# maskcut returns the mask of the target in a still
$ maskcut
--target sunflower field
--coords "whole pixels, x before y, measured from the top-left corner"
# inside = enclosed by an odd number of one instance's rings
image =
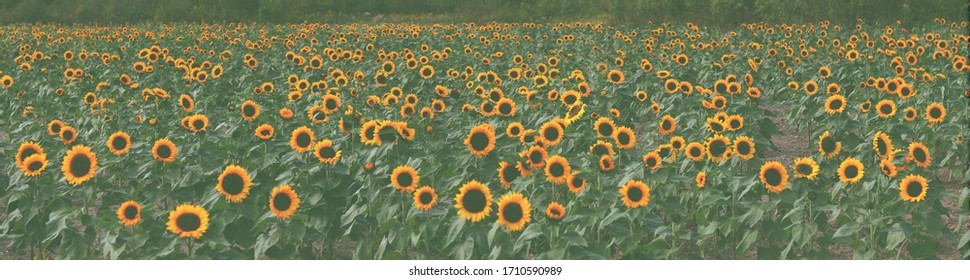
[[[98,25],[18,24],[0,26],[0,246],[0,257],[28,259],[907,259],[970,259],[970,224],[967,220],[970,174],[968,23],[937,19],[916,25],[817,22],[794,24],[747,23],[725,29],[662,21],[645,25],[613,25],[591,22],[546,23],[364,24],[155,23]]]

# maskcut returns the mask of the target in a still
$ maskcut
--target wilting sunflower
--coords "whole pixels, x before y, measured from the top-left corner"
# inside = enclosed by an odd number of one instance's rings
[[[579,172],[573,172],[567,179],[567,186],[571,192],[578,195],[580,193],[586,188],[587,182],[585,179],[579,176]]]
[[[880,131],[876,132],[872,139],[872,145],[874,150],[879,156],[881,158],[887,157],[894,149],[892,141],[887,134]]]
[[[704,188],[706,184],[707,177],[706,172],[702,171],[696,174],[695,178],[695,182],[698,188]]]
[[[247,197],[252,183],[251,179],[246,170],[239,166],[235,165],[228,165],[218,178],[218,183],[216,187],[217,191],[226,197],[230,201],[236,203],[240,202]]]
[[[501,185],[507,189],[511,187],[511,182],[518,178],[521,175],[519,170],[517,169],[515,165],[509,163],[504,161],[499,163],[499,168],[497,169]]]
[[[274,129],[272,125],[268,124],[262,124],[256,128],[254,132],[255,136],[263,140],[268,140],[272,138],[274,134]]]
[[[730,139],[720,134],[716,134],[708,139],[705,144],[705,149],[710,160],[716,163],[729,158],[732,154],[732,147]]]
[[[247,100],[240,106],[243,119],[249,121],[253,121],[258,117],[260,113],[260,109],[259,105],[254,102],[250,100]]]
[[[814,180],[819,172],[819,167],[817,163],[813,158],[807,157],[800,157],[795,160],[792,169],[794,173],[794,178],[806,178],[810,180]]]
[[[75,145],[69,150],[67,152],[63,160],[62,167],[62,171],[67,181],[73,185],[78,185],[94,177],[98,168],[98,162],[96,154],[87,146],[83,145]]]
[[[935,102],[927,106],[925,119],[930,122],[931,125],[942,122],[946,115],[946,108],[941,104]]]
[[[288,219],[294,215],[300,205],[300,200],[296,192],[292,188],[291,186],[285,184],[274,188],[271,193],[270,200],[270,208],[276,218],[284,220]]]
[[[619,190],[621,197],[621,201],[629,208],[636,208],[648,205],[650,198],[650,189],[648,185],[642,181],[630,179]]]
[[[77,134],[76,129],[70,126],[63,126],[60,131],[60,137],[61,141],[65,144],[69,144],[73,142],[76,138]]]
[[[22,170],[26,176],[32,177],[37,176],[46,169],[48,163],[46,154],[34,154],[27,157],[22,161]]]
[[[207,230],[209,221],[208,212],[200,206],[189,204],[182,204],[169,213],[169,220],[167,224],[167,229],[183,238],[191,237],[196,239],[200,238]]]
[[[414,168],[410,166],[406,165],[402,165],[397,167],[393,169],[390,178],[391,183],[393,188],[403,192],[412,192],[419,186],[420,176]]]
[[[786,169],[780,162],[774,161],[768,161],[761,166],[759,175],[761,182],[765,184],[766,188],[773,193],[778,193],[786,189],[788,184],[788,174]]]
[[[557,202],[552,202],[547,205],[545,212],[546,217],[552,220],[557,221],[561,220],[565,215],[565,207],[561,204]]]
[[[846,106],[846,101],[845,97],[839,94],[834,94],[829,96],[826,100],[825,105],[825,112],[830,114],[834,114],[843,112]]]
[[[126,153],[130,151],[131,145],[131,140],[129,135],[124,132],[118,131],[109,136],[106,144],[111,152],[117,155],[121,155]]]
[[[819,142],[818,142],[820,154],[827,157],[827,158],[831,158],[838,154],[841,149],[842,145],[841,141],[835,141],[834,137],[830,136],[829,131],[825,131],[819,138]]]
[[[175,161],[177,154],[177,148],[175,144],[170,140],[166,138],[156,140],[154,144],[152,150],[152,154],[155,159],[160,161],[164,163],[170,163]]]
[[[611,137],[614,133],[616,127],[613,121],[608,118],[604,117],[599,117],[594,123],[594,127],[596,131],[598,138],[602,138]]]
[[[527,223],[531,221],[531,206],[527,198],[525,198],[521,193],[513,192],[504,195],[500,198],[497,204],[498,208],[498,217],[497,224],[505,226],[508,231],[521,231]]]
[[[301,126],[293,131],[291,135],[290,145],[292,149],[299,153],[304,153],[310,151],[316,139],[312,130],[305,126]]]
[[[26,158],[36,154],[44,154],[44,149],[38,143],[30,141],[23,141],[19,147],[15,158],[17,167],[23,169],[21,170],[26,170],[26,166],[23,164]]]
[[[858,160],[852,157],[847,157],[839,166],[838,171],[838,175],[841,182],[849,184],[853,184],[859,182],[862,178],[864,174],[864,165]]]
[[[134,201],[129,200],[121,204],[116,213],[119,220],[124,226],[129,227],[135,226],[140,220],[141,216],[141,205]]]
[[[915,162],[917,166],[925,168],[929,166],[932,161],[932,157],[930,152],[924,144],[920,142],[912,142],[908,147],[908,154],[906,158],[908,162],[909,161]]]
[[[341,150],[336,150],[333,145],[332,140],[326,139],[317,142],[313,149],[314,150],[313,155],[322,163],[334,164],[340,159],[342,152]]]
[[[895,102],[891,100],[885,99],[879,101],[876,106],[876,110],[878,114],[881,118],[889,118],[895,115],[897,110]]]
[[[685,153],[688,158],[694,161],[698,161],[702,160],[705,154],[705,146],[697,142],[692,142],[687,144]]]
[[[520,157],[525,158],[533,169],[538,169],[542,168],[545,164],[548,154],[545,148],[535,145],[531,146],[520,154],[519,153]]]
[[[493,198],[489,188],[485,185],[475,180],[470,181],[470,182],[463,184],[455,198],[455,206],[458,210],[458,214],[465,219],[473,222],[477,222],[490,215],[491,207]]]
[[[754,157],[756,151],[755,144],[752,139],[746,136],[740,136],[736,138],[735,137],[733,149],[741,159],[748,160]]]
[[[417,209],[425,211],[429,210],[436,204],[438,200],[438,196],[433,188],[429,186],[424,186],[414,191],[413,198],[414,204]]]
[[[657,151],[653,151],[644,155],[643,158],[644,165],[652,170],[656,170],[658,168],[662,165],[662,160],[660,156]]]
[[[918,202],[924,200],[926,196],[928,187],[927,179],[920,175],[916,174],[909,174],[899,183],[900,196],[904,201],[911,202]]]
[[[613,136],[615,141],[617,142],[617,147],[623,149],[628,149],[633,148],[636,144],[636,136],[630,128],[625,126],[618,127]]]
[[[562,125],[556,121],[548,121],[541,126],[539,132],[540,136],[539,138],[545,146],[554,146],[560,143],[564,137],[564,133]]]
[[[473,127],[470,131],[464,142],[471,154],[480,158],[486,155],[494,149],[496,141],[494,127],[490,124],[486,123]]]
[[[571,171],[571,168],[568,160],[561,156],[557,155],[549,158],[546,162],[544,171],[546,176],[547,181],[551,182],[558,185],[561,184],[566,183]]]
[[[660,123],[658,127],[660,134],[665,135],[667,135],[675,131],[677,126],[676,121],[674,118],[668,115],[664,115],[666,116],[663,116]]]
[[[58,135],[60,134],[60,130],[66,125],[60,120],[55,119],[55,120],[50,121],[48,124],[48,131],[50,135]]]

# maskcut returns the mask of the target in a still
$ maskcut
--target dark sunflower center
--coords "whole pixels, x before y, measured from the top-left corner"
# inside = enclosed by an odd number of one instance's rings
[[[563,175],[565,171],[564,166],[560,163],[553,163],[552,165],[551,163],[549,170],[550,174],[554,177],[559,177]]]
[[[841,108],[843,103],[840,99],[836,99],[831,102],[831,104],[830,109],[834,109],[833,110]]]
[[[502,175],[504,179],[506,182],[510,182],[516,179],[520,176],[520,172],[515,168],[513,166],[509,165],[502,170]]]
[[[122,137],[115,137],[112,141],[112,147],[116,150],[122,150],[126,148],[128,144],[126,140]]]
[[[931,109],[929,112],[929,116],[934,119],[938,119],[940,118],[942,113],[940,109],[938,108],[931,108]]]
[[[430,69],[425,69],[423,70],[422,71],[422,75],[426,76],[430,76],[432,73]]]
[[[854,165],[850,165],[845,168],[845,169],[844,173],[847,179],[853,179],[857,177],[859,173],[859,168]]]
[[[549,128],[545,130],[544,131],[543,135],[546,140],[553,141],[559,138],[560,136],[559,132],[557,129],[553,128]]]
[[[542,160],[542,156],[541,152],[537,151],[534,151],[530,153],[529,157],[530,161],[534,164],[537,164],[541,162]]]
[[[892,109],[890,105],[886,104],[888,105],[881,105],[879,109],[881,113],[886,115],[890,114]]]
[[[795,169],[796,169],[796,172],[803,175],[810,175],[812,171],[812,167],[808,164],[801,163],[803,164],[798,164]]]
[[[189,232],[197,230],[201,227],[201,218],[197,215],[193,213],[186,213],[181,215],[176,218],[176,223],[177,227],[183,231]]]
[[[288,195],[284,193],[279,193],[273,197],[273,203],[276,210],[280,211],[284,211],[288,210],[291,206],[292,202],[292,200],[289,195]]]
[[[187,108],[190,106],[189,103],[188,99],[184,99],[180,100],[182,101],[181,103],[182,107]]]
[[[806,88],[809,92],[813,92],[816,91],[816,87],[814,85],[810,84],[806,86]]]
[[[43,165],[43,162],[39,161],[33,161],[35,162],[31,162],[28,166],[28,170],[32,171],[36,171],[40,169]]]
[[[572,104],[577,101],[576,96],[572,95],[566,95],[568,96],[564,97],[564,102],[565,100],[566,104]]]
[[[914,149],[913,154],[914,158],[919,162],[923,162],[926,161],[927,155],[925,150],[921,148],[916,148],[918,149]]]
[[[518,127],[512,127],[509,131],[511,135],[516,135],[520,134],[521,131],[520,130]]]
[[[311,144],[311,140],[309,134],[305,133],[301,133],[297,135],[296,140],[297,145],[301,147],[307,147]]]
[[[502,114],[509,114],[512,112],[512,108],[510,104],[504,103],[500,105],[499,106],[499,112]]]
[[[462,201],[462,205],[467,212],[474,213],[478,213],[483,211],[487,207],[486,203],[487,203],[485,194],[480,190],[475,189],[473,190],[468,190],[463,197]]]
[[[665,130],[670,130],[672,123],[670,121],[666,120],[665,119],[662,123],[662,128]]]
[[[724,101],[720,99],[716,100],[715,100],[714,104],[716,105],[714,106],[719,108],[723,106],[724,105]]]
[[[618,143],[624,145],[628,144],[629,143],[631,139],[629,134],[627,133],[619,133],[617,136]]]
[[[821,146],[824,152],[827,153],[831,153],[835,151],[836,146],[836,142],[830,137],[825,137],[821,142]]]
[[[746,142],[739,142],[737,146],[738,153],[742,155],[746,155],[750,154],[751,150],[751,148],[750,143]]]
[[[470,138],[469,144],[470,143],[473,150],[477,151],[481,151],[485,150],[488,146],[490,141],[488,136],[482,132],[475,132]]]
[[[571,181],[571,186],[576,187],[581,187],[583,186],[585,182],[584,179],[577,177],[579,176],[574,176]]]
[[[719,84],[715,86],[716,91],[719,92],[725,92],[727,90],[726,85],[720,84]]]
[[[255,107],[251,106],[244,106],[243,109],[245,116],[250,117],[254,116],[255,114]]]
[[[336,151],[331,147],[324,147],[319,151],[319,155],[324,158],[326,159],[330,159],[335,157],[336,155]]]
[[[331,99],[327,99],[325,102],[325,106],[329,109],[327,110],[333,110],[337,108],[337,104],[336,100]]]
[[[641,201],[644,195],[643,191],[640,188],[636,187],[631,187],[633,188],[629,188],[627,192],[627,196],[630,201],[637,202]]]
[[[672,91],[677,89],[677,87],[678,87],[676,83],[668,83],[666,87],[668,91]]]
[[[397,183],[401,186],[405,188],[411,186],[413,182],[413,178],[411,174],[406,172],[402,172],[404,173],[399,174],[397,178]]]
[[[22,154],[20,159],[21,161],[29,157],[30,156],[38,153],[38,151],[33,149],[26,149]]]
[[[63,132],[64,139],[70,140],[74,138],[74,133],[72,131],[68,130],[67,130]]]
[[[557,209],[553,209],[551,210],[550,211],[552,216],[557,217],[555,216],[560,216],[561,214],[561,212]]]
[[[224,191],[230,195],[236,195],[242,193],[244,186],[244,181],[242,177],[238,174],[230,173],[225,176],[223,180],[223,184],[222,186]]]
[[[419,202],[422,204],[427,205],[431,203],[433,198],[432,194],[429,192],[422,192],[419,196]]]
[[[769,168],[771,169],[766,170],[764,174],[765,180],[766,183],[771,186],[779,186],[780,183],[781,185],[782,177],[781,173],[778,170],[774,168]]]
[[[648,157],[647,160],[647,165],[651,167],[652,167],[656,166],[657,162],[655,158],[653,157]]]
[[[909,197],[915,197],[913,198],[920,196],[923,192],[922,185],[917,181],[912,181],[907,185],[906,192]]]
[[[123,214],[125,218],[130,220],[135,219],[138,213],[138,209],[136,207],[132,206],[129,206],[124,209]]]
[[[523,218],[524,212],[523,208],[520,204],[516,202],[512,202],[505,205],[503,209],[502,218],[506,220],[507,222],[511,223],[515,223],[519,222]]]
[[[608,153],[608,152],[607,148],[603,145],[598,145],[593,148],[592,153],[595,155],[604,155]]]
[[[607,123],[603,123],[601,124],[600,124],[598,129],[601,135],[608,136],[613,134],[613,127],[612,127]]]
[[[72,176],[77,177],[82,177],[88,174],[92,166],[92,160],[88,156],[83,154],[80,154],[73,157],[70,163],[70,172]]]
[[[738,120],[731,120],[729,124],[732,128],[740,128],[741,124],[742,123]]]
[[[164,159],[168,159],[171,155],[172,151],[170,147],[166,145],[160,145],[157,150],[157,154],[160,158]]]
[[[876,143],[877,151],[879,155],[885,155],[887,152],[887,146],[885,141],[881,139],[877,139]]]
[[[200,120],[197,120],[193,122],[192,126],[196,128],[196,129],[200,129],[204,128],[205,124],[204,122]]]
[[[59,133],[61,129],[61,125],[59,124],[55,124],[51,126],[51,130],[55,133]]]
[[[700,157],[701,155],[702,154],[700,149],[696,147],[692,148],[690,148],[688,152],[692,157]]]
[[[710,145],[709,150],[711,154],[717,157],[723,156],[727,151],[727,144],[721,141],[713,141]]]

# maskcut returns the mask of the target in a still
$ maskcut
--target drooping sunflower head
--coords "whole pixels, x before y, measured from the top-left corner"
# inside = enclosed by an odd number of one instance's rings
[[[732,155],[732,148],[731,141],[727,137],[717,134],[709,138],[708,138],[705,144],[705,149],[710,160],[714,162],[719,162],[728,158]]]
[[[899,187],[900,191],[900,196],[904,201],[911,202],[916,202],[923,201],[926,197],[928,186],[927,179],[920,175],[916,174],[910,174],[900,181]]]
[[[522,175],[515,165],[514,165],[507,162],[503,161],[499,163],[499,167],[497,170],[499,177],[501,185],[507,189],[511,187],[510,183]]]
[[[167,229],[183,238],[191,237],[196,239],[201,238],[206,231],[209,223],[208,211],[199,206],[190,204],[182,204],[169,213],[169,219],[167,225]]]
[[[485,156],[495,148],[495,130],[491,124],[486,123],[473,127],[470,131],[464,142],[471,154],[479,158]]]
[[[558,221],[562,219],[566,214],[565,207],[561,204],[557,202],[550,202],[546,208],[545,213],[547,218],[554,221]]]
[[[825,131],[819,138],[819,142],[818,142],[820,154],[827,157],[827,158],[831,158],[838,154],[841,149],[842,145],[841,141],[836,141],[829,133],[829,131]]]
[[[497,224],[504,225],[508,231],[521,231],[527,223],[531,221],[531,206],[527,198],[525,198],[521,193],[515,192],[514,192],[503,195],[498,202],[498,217]]]
[[[270,208],[276,218],[285,220],[292,217],[300,206],[300,200],[294,189],[289,185],[283,185],[273,188],[270,198]]]
[[[551,182],[558,185],[561,184],[566,183],[571,171],[570,163],[562,156],[557,155],[549,158],[546,162],[544,171],[546,176],[547,181]]]
[[[293,131],[291,135],[290,145],[292,149],[298,153],[304,153],[310,151],[316,139],[312,130],[305,126],[301,126]]]
[[[849,184],[853,184],[859,182],[862,178],[864,174],[864,165],[858,160],[852,157],[847,157],[839,166],[838,171],[838,175],[841,182]]]
[[[750,138],[746,136],[738,136],[734,141],[734,145],[733,149],[739,157],[744,160],[748,160],[754,157],[756,150],[754,141]]]
[[[332,141],[328,139],[325,139],[317,142],[313,149],[313,154],[321,163],[334,164],[340,159],[342,152],[343,151],[335,149]]]
[[[239,166],[235,165],[228,165],[218,178],[218,183],[216,188],[219,193],[225,196],[228,201],[235,203],[240,202],[248,196],[252,183],[251,179],[246,170]]]
[[[795,178],[806,178],[810,180],[814,180],[819,172],[819,167],[817,163],[813,158],[807,157],[800,157],[795,160],[792,169],[794,173]]]
[[[455,206],[458,210],[458,214],[465,219],[473,222],[477,222],[490,215],[491,207],[493,198],[489,188],[485,185],[475,180],[470,181],[470,182],[463,184],[455,198]]]
[[[97,157],[93,151],[88,146],[82,145],[75,145],[69,150],[67,152],[63,160],[62,169],[66,179],[71,185],[77,185],[89,180],[94,177],[98,168],[98,162]]]
[[[926,168],[931,164],[932,160],[931,154],[929,150],[923,143],[919,142],[912,142],[908,147],[908,154],[906,158],[908,162],[914,162],[917,166]]]
[[[247,100],[240,106],[243,119],[249,121],[253,121],[258,117],[260,113],[260,109],[259,105],[254,102],[250,100]]]
[[[874,134],[872,141],[873,148],[880,158],[887,157],[894,149],[892,141],[886,133],[879,131]]]
[[[152,150],[153,157],[158,160],[164,163],[170,163],[175,161],[177,154],[177,148],[175,144],[170,140],[166,138],[156,140],[154,144]]]
[[[895,177],[897,174],[898,170],[897,166],[893,163],[893,158],[891,157],[885,157],[880,160],[880,168],[881,170],[884,174],[885,175],[889,177]]]
[[[124,226],[129,227],[135,226],[140,221],[141,215],[141,205],[134,201],[129,200],[121,204],[116,213],[119,220]]]
[[[433,188],[429,186],[424,186],[414,191],[413,198],[414,204],[417,209],[425,211],[429,210],[436,204],[438,200],[438,196]]]
[[[760,169],[760,175],[759,175],[761,182],[765,184],[766,188],[773,193],[778,193],[786,189],[788,184],[788,177],[787,170],[780,162],[774,161],[768,161],[763,164]]]
[[[621,197],[621,201],[629,208],[636,208],[646,206],[648,205],[650,198],[650,189],[648,185],[642,181],[630,179],[619,190]]]
[[[613,170],[615,168],[615,164],[612,157],[608,155],[602,155],[599,160],[598,163],[600,170],[604,172]]]
[[[619,126],[616,130],[613,136],[615,141],[617,142],[617,147],[623,149],[628,149],[633,148],[636,144],[636,136],[633,132],[633,130],[628,127],[624,126]]]
[[[402,165],[393,169],[390,178],[391,184],[393,188],[400,191],[409,193],[414,191],[419,185],[420,177],[417,171],[413,167],[406,165]]]
[[[540,127],[539,134],[539,138],[545,146],[554,146],[560,143],[564,137],[564,133],[563,126],[559,122],[555,121],[550,121],[545,123]]]

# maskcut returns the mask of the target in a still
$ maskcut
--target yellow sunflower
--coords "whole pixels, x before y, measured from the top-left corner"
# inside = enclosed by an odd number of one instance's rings
[[[884,158],[888,156],[894,149],[892,141],[887,134],[880,131],[875,133],[872,139],[872,146],[874,150],[879,156],[880,158]]]
[[[794,173],[795,178],[806,178],[810,180],[814,180],[819,172],[819,167],[817,163],[813,158],[807,157],[800,157],[795,160],[792,169]]]
[[[633,148],[636,144],[636,136],[630,128],[625,126],[621,126],[616,129],[613,135],[614,139],[617,143],[617,147],[621,149],[628,149]]]
[[[545,148],[537,145],[533,145],[518,155],[521,157],[526,159],[530,166],[534,169],[539,169],[546,165],[545,164],[548,154]]]
[[[904,201],[911,202],[916,202],[923,201],[926,197],[928,186],[927,179],[920,175],[914,174],[910,174],[900,181],[899,187],[900,191],[900,196]]]
[[[391,183],[393,188],[400,191],[409,193],[414,191],[419,185],[420,180],[420,176],[414,168],[410,166],[406,165],[402,165],[397,167],[393,169],[390,178]]]
[[[67,152],[63,160],[62,167],[62,171],[67,181],[73,185],[78,185],[93,178],[95,175],[98,168],[98,162],[96,154],[87,146],[83,145],[75,145],[69,150]]]
[[[479,158],[483,157],[492,151],[495,147],[496,138],[495,137],[495,130],[491,124],[486,123],[473,127],[470,131],[464,142],[471,154]]]
[[[838,171],[838,175],[841,182],[849,184],[853,184],[859,182],[864,175],[864,165],[858,160],[852,157],[847,157],[839,166]]]
[[[255,129],[254,134],[257,137],[263,140],[268,140],[272,138],[274,134],[274,129],[272,125],[268,124],[262,124]]]
[[[720,134],[716,134],[708,139],[705,144],[705,149],[710,160],[716,163],[726,159],[730,158],[732,154],[732,147],[730,139]]]
[[[177,154],[178,150],[176,146],[173,142],[166,138],[163,138],[156,141],[153,146],[152,151],[153,157],[158,160],[164,163],[170,163],[175,161]]]
[[[76,139],[77,133],[75,128],[68,126],[63,126],[60,131],[60,137],[61,141],[65,144],[70,144]]]
[[[648,205],[650,198],[650,189],[648,185],[642,181],[630,179],[619,190],[621,197],[621,201],[629,208],[636,208],[646,206]]]
[[[935,102],[927,106],[925,119],[931,124],[936,124],[942,122],[946,115],[946,108],[941,104]]]
[[[754,141],[750,138],[746,136],[740,136],[736,138],[735,137],[733,149],[741,159],[746,160],[752,159],[756,151]]]
[[[130,137],[126,132],[119,131],[110,135],[106,143],[106,144],[111,152],[117,155],[121,155],[126,153],[130,151],[131,145],[131,141]]]
[[[527,223],[531,221],[531,206],[527,198],[525,198],[521,193],[513,192],[504,195],[500,198],[497,204],[498,210],[498,217],[497,224],[505,226],[508,231],[521,231]]]
[[[565,207],[561,204],[557,202],[550,202],[546,208],[545,213],[547,217],[552,220],[557,221],[561,220],[566,214]]]
[[[292,149],[298,153],[304,153],[310,151],[315,141],[315,137],[313,131],[309,128],[305,126],[301,126],[293,131],[291,135],[290,145]]]
[[[685,153],[687,157],[693,161],[698,161],[702,160],[705,154],[705,146],[697,142],[692,142],[687,144],[685,149],[687,149]]]
[[[843,112],[846,106],[846,101],[845,97],[839,94],[834,94],[829,96],[826,100],[825,105],[825,112],[830,114],[834,114]]]
[[[660,156],[657,151],[653,151],[644,155],[643,158],[644,165],[650,169],[651,170],[655,170],[661,166],[662,164],[662,160]]]
[[[31,141],[23,141],[19,147],[15,158],[17,167],[22,169],[26,169],[24,162],[26,158],[36,154],[44,154],[44,149],[38,143]]]
[[[831,158],[837,155],[840,151],[842,146],[842,142],[835,140],[829,133],[829,131],[825,131],[819,138],[819,142],[818,142],[820,154],[828,158]]]
[[[333,145],[332,140],[326,139],[317,142],[313,149],[314,150],[313,155],[322,163],[335,164],[340,158],[343,150],[336,150]]]
[[[571,171],[571,168],[568,160],[561,156],[557,155],[549,158],[546,162],[544,171],[545,171],[547,181],[551,182],[558,185],[561,184],[566,183]]]
[[[504,161],[499,163],[499,168],[497,169],[501,185],[507,189],[511,187],[511,182],[518,178],[521,174],[515,165],[509,163]]]
[[[668,115],[664,115],[666,116],[663,116],[660,123],[658,127],[659,132],[663,135],[667,135],[675,131],[677,126],[676,121],[674,118]]]
[[[567,186],[571,192],[578,195],[580,193],[586,188],[587,182],[585,179],[579,176],[579,172],[573,172],[567,179]]]
[[[48,133],[51,135],[60,135],[60,130],[66,125],[60,120],[55,119],[55,120],[50,121],[48,124]]]
[[[761,182],[765,184],[766,188],[773,193],[778,193],[786,189],[788,184],[788,174],[786,169],[780,162],[774,161],[768,161],[761,166],[759,175]]]
[[[218,183],[216,187],[217,191],[224,196],[230,201],[234,203],[240,202],[247,197],[252,183],[251,179],[246,170],[239,166],[235,165],[228,165],[218,178]]]
[[[707,175],[706,172],[702,171],[698,172],[695,176],[695,182],[698,188],[704,188],[706,184],[707,179]]]
[[[414,204],[417,209],[425,211],[429,210],[436,204],[438,200],[438,196],[433,188],[429,186],[425,186],[415,190],[413,197]]]
[[[135,226],[140,220],[141,216],[141,205],[134,201],[129,200],[121,204],[116,213],[119,220],[124,226],[129,227]]]
[[[283,185],[274,188],[271,193],[270,200],[270,208],[276,218],[284,220],[292,217],[300,206],[300,200],[294,189],[289,185]]]
[[[209,221],[208,212],[200,206],[189,204],[182,204],[169,213],[169,219],[167,225],[167,229],[182,238],[186,238],[190,237],[198,239],[207,231]]]
[[[37,176],[46,169],[48,163],[47,159],[46,154],[34,154],[25,158],[22,163],[22,170],[26,176],[32,177]]]
[[[477,222],[490,215],[491,207],[493,198],[489,188],[485,185],[475,180],[470,181],[470,182],[463,184],[455,198],[455,206],[458,210],[458,214],[465,219],[473,222]]]
[[[539,138],[545,146],[554,146],[559,144],[564,137],[563,128],[559,122],[555,121],[550,121],[543,124],[540,128],[539,132],[540,136]]]
[[[246,100],[241,106],[241,111],[243,119],[247,121],[253,121],[258,117],[260,113],[260,109],[259,105],[254,102],[250,100]]]
[[[891,100],[883,99],[876,104],[876,110],[878,114],[881,118],[889,118],[895,115],[897,110],[895,102]]]
[[[932,160],[931,154],[929,150],[923,143],[919,142],[912,142],[908,147],[908,154],[906,158],[908,162],[914,162],[917,166],[926,168],[931,164]]]

